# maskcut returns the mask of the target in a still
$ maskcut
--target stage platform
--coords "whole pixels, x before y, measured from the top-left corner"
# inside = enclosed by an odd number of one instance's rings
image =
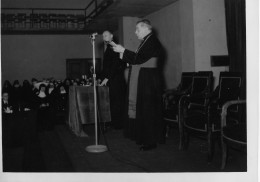
[[[190,142],[190,147],[186,150],[182,151],[178,149],[179,141],[178,132],[177,128],[173,128],[170,132],[165,144],[158,145],[156,149],[148,151],[140,151],[135,142],[123,137],[123,130],[108,129],[105,133],[100,135],[100,140],[99,144],[108,146],[109,150],[101,153],[90,153],[85,150],[87,146],[95,144],[94,131],[94,127],[90,125],[84,127],[86,132],[90,137],[79,137],[74,134],[66,124],[60,124],[55,126],[53,130],[38,132],[38,138],[23,147],[18,147],[8,148],[4,150],[5,155],[4,160],[4,172],[84,172],[95,173],[97,172],[112,173],[124,172],[129,173],[144,173],[149,172],[153,173],[196,172],[220,172],[235,171],[239,172],[246,171],[246,155],[241,158],[241,152],[232,150],[228,159],[227,165],[224,171],[220,171],[221,156],[220,150],[217,144],[214,158],[211,164],[207,164],[207,152],[206,141],[200,139],[192,138]]]

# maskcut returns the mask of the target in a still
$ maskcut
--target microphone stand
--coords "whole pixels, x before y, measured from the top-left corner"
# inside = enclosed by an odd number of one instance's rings
[[[93,50],[93,80],[94,86],[93,84],[94,94],[94,104],[95,122],[95,145],[91,145],[86,147],[85,150],[88,152],[94,153],[98,153],[107,151],[107,146],[103,145],[98,145],[98,131],[97,112],[97,98],[96,81],[96,67],[95,50],[95,37],[97,34],[95,33],[90,36],[92,44]]]

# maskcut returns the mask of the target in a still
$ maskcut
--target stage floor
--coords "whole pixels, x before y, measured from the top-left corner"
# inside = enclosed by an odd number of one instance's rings
[[[231,150],[227,163],[226,169],[223,171],[220,170],[221,158],[220,148],[216,145],[216,151],[211,165],[207,163],[207,150],[206,141],[195,138],[191,138],[189,149],[182,151],[178,149],[179,139],[177,128],[173,128],[170,132],[165,144],[158,145],[156,149],[148,151],[140,151],[135,142],[123,137],[123,130],[117,130],[109,129],[102,135],[100,135],[100,140],[99,144],[105,145],[110,149],[102,153],[90,153],[85,150],[87,146],[95,144],[94,131],[94,126],[86,126],[85,130],[89,135],[89,137],[76,137],[66,124],[60,124],[55,126],[53,130],[45,131],[38,133],[38,137],[25,147],[15,148],[8,148],[4,150],[4,172],[95,172],[101,172],[110,173],[125,172],[129,173],[136,172],[158,172],[162,173],[177,172],[239,172],[246,171],[246,155],[240,152]]]
[[[59,125],[55,129],[70,159],[74,170],[78,172],[216,172],[220,172],[221,156],[220,150],[217,144],[214,158],[211,164],[207,164],[207,149],[206,142],[207,141],[195,138],[191,138],[190,144],[188,150],[182,151],[178,149],[179,141],[178,130],[173,128],[170,132],[169,136],[166,140],[166,144],[158,145],[156,149],[148,151],[139,151],[139,147],[131,140],[123,137],[123,131],[110,129],[106,131],[103,135],[101,133],[99,144],[107,146],[109,150],[102,153],[90,153],[85,150],[87,146],[95,144],[94,131],[93,133],[94,128],[90,126],[86,127],[86,131],[89,135],[89,137],[78,137],[74,135],[66,125]],[[246,171],[246,156],[241,159],[240,155],[244,155],[242,153],[235,151],[231,151],[228,160],[226,169],[224,171]]]

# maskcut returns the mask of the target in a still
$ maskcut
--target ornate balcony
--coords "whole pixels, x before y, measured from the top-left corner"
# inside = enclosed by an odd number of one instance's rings
[[[98,4],[98,0],[92,0],[87,6],[86,8],[80,9],[72,9],[38,8],[2,8],[1,17],[1,26],[2,34],[88,34],[88,28],[91,24],[94,19],[98,17],[101,13],[113,3],[113,0],[104,0]]]

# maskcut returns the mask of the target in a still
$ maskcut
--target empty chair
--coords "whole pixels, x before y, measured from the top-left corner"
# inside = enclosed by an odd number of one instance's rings
[[[192,81],[193,75],[196,73],[194,72],[183,72],[181,77],[181,81],[177,88],[175,89],[167,90],[164,94],[164,106],[163,115],[167,125],[166,135],[167,137],[169,130],[171,122],[172,123],[179,123],[178,115],[179,101],[182,95],[189,94],[191,90]]]
[[[214,141],[218,140],[219,141],[221,114],[223,104],[231,100],[238,100],[239,98],[241,88],[242,78],[242,74],[239,72],[221,72],[219,78],[219,84],[213,93],[210,98],[210,102],[207,111],[207,115],[208,137],[209,147],[210,145],[209,152],[212,154],[208,157],[210,161],[212,157],[214,152]],[[230,109],[230,113],[233,117],[237,117],[238,113],[238,107],[233,105]]]
[[[246,153],[247,143],[247,136],[246,115],[246,107],[240,107],[246,105],[246,101],[244,100],[232,100],[234,101],[229,101],[224,104],[222,108],[221,119],[221,140],[222,156],[222,160],[221,169],[224,169],[226,165],[227,157],[227,149],[232,147],[238,149],[240,149]],[[240,105],[239,109],[240,113],[239,115],[235,120],[232,116],[232,114],[230,118],[230,111],[232,106],[236,105],[234,106],[236,106]]]
[[[241,73],[233,72],[221,72],[219,79],[219,84],[213,93],[204,95],[205,102],[203,106],[194,105],[190,104],[190,98],[186,99],[185,107],[183,113],[183,128],[185,135],[185,145],[187,146],[190,133],[194,133],[204,135],[206,135],[207,140],[208,156],[208,162],[211,162],[214,152],[214,142],[219,139],[220,133],[221,109],[224,103],[230,100],[237,99],[239,98],[239,96],[241,85],[241,79],[242,81]],[[233,108],[233,114],[235,115],[238,109]]]
[[[180,131],[180,148],[182,149],[187,147],[189,136],[189,131],[192,130],[196,130],[198,127],[198,131],[201,131],[200,127],[196,126],[197,127],[193,126],[194,124],[193,119],[196,119],[197,115],[200,116],[205,116],[206,112],[206,108],[209,102],[209,100],[208,96],[211,92],[212,90],[212,86],[213,74],[211,71],[205,72],[199,72],[194,75],[192,83],[191,93],[189,95],[185,95],[181,97],[179,109],[180,107],[179,113],[180,121],[179,125]]]

